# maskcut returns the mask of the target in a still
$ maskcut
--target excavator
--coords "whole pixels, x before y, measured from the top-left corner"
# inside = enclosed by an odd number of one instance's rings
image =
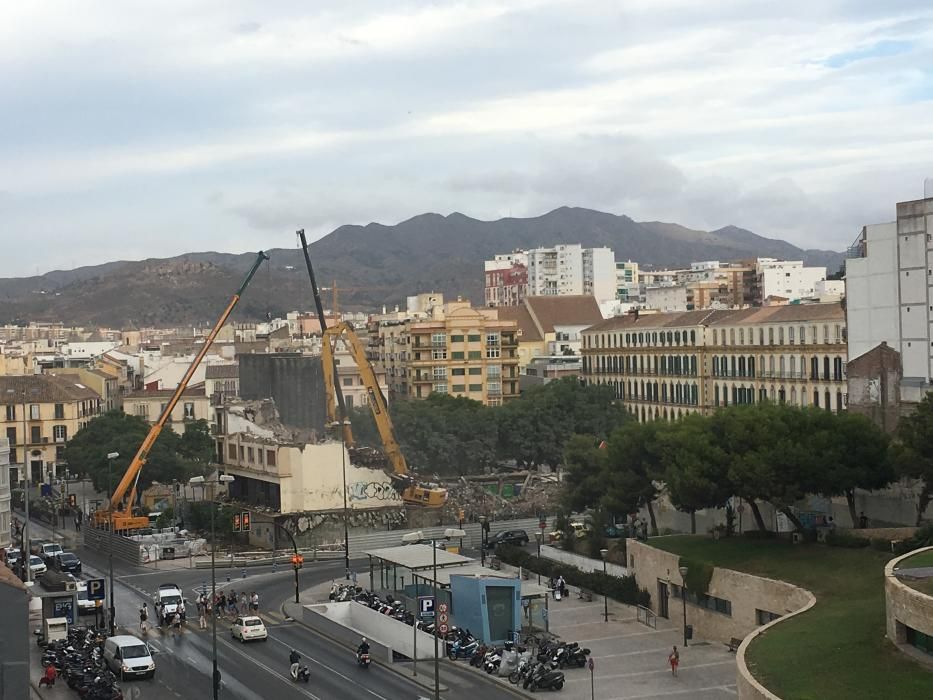
[[[383,451],[393,470],[393,478],[406,504],[428,507],[441,507],[446,503],[448,494],[445,489],[420,485],[413,478],[394,434],[391,418],[388,413],[385,399],[379,387],[377,377],[358,337],[350,325],[342,322],[323,331],[322,344],[322,362],[324,378],[328,421],[334,424],[338,419],[334,387],[339,386],[339,378],[335,374],[334,352],[336,342],[342,338],[357,366],[368,396],[368,400],[383,446]],[[348,447],[354,446],[352,430],[348,422],[343,422],[343,440]]]
[[[145,516],[134,516],[132,510],[135,500],[138,481],[141,471],[147,460],[150,450],[159,436],[200,363],[212,345],[217,335],[229,317],[263,261],[270,258],[261,250],[242,284],[233,296],[186,372],[168,403],[164,407],[157,422],[152,426],[111,496],[108,506],[95,512],[93,517],[95,525],[99,528],[110,528],[114,531],[124,531],[144,528],[149,526],[149,519]],[[124,500],[129,491],[129,498]]]
[[[448,494],[446,489],[419,485],[411,474],[396,438],[385,400],[379,387],[377,377],[357,335],[348,324],[342,322],[328,329],[319,290],[309,255],[309,248],[303,229],[296,232],[300,242],[322,331],[322,361],[325,383],[326,405],[328,421],[335,424],[341,416],[346,419],[347,413],[334,356],[334,344],[342,336],[357,365],[368,394],[369,403],[383,446],[383,450],[393,470],[393,479],[405,503],[424,507],[441,507],[446,503]],[[342,421],[343,439],[347,448],[355,445],[349,421]]]

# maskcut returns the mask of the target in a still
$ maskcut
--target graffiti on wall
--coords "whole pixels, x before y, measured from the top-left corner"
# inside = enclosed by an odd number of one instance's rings
[[[379,482],[374,482],[355,482],[347,486],[347,493],[349,501],[362,501],[371,500],[401,502],[402,500],[399,494],[391,483]]]

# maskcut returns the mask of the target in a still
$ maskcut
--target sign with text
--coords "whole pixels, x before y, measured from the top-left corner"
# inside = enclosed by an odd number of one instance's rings
[[[419,596],[418,600],[419,602],[419,613],[421,617],[433,617],[435,613],[435,600],[433,596]]]
[[[106,596],[105,593],[105,579],[91,579],[87,581],[87,596],[89,600],[104,600]]]

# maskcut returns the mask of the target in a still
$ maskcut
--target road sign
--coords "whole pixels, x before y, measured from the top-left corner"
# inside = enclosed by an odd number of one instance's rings
[[[435,600],[433,596],[419,596],[418,600],[419,602],[419,613],[421,617],[433,617],[435,612]]]
[[[441,612],[438,616],[438,620],[439,624],[444,625],[449,622],[449,617],[447,613],[443,612]]]
[[[439,633],[442,635],[446,634],[449,632],[449,628],[447,624],[439,624],[438,629]]]
[[[588,660],[588,665],[587,663],[588,668],[591,672],[595,669],[595,665],[594,661],[592,657],[591,656]]]
[[[105,600],[105,579],[91,579],[87,581],[87,594],[88,600]]]
[[[438,609],[438,613],[447,613],[448,611],[448,604],[446,603],[441,603],[437,605]]]

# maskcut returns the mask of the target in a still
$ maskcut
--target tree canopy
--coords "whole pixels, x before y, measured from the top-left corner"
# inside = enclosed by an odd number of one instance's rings
[[[919,404],[913,414],[900,419],[897,432],[898,441],[893,456],[898,475],[919,480],[921,484],[921,490],[918,496],[917,506],[917,525],[921,522],[923,515],[933,496],[933,394],[927,394]]]
[[[90,477],[96,490],[109,493],[111,481],[107,453],[118,452],[120,456],[113,461],[112,486],[116,487],[152,426],[141,418],[118,411],[111,411],[93,419],[71,439],[65,449],[65,458],[71,471]],[[154,482],[169,483],[174,479],[184,481],[192,476],[207,474],[214,457],[214,446],[206,420],[187,422],[185,435],[179,435],[169,428],[164,429],[150,450],[147,461],[140,474],[138,488],[139,493]]]

